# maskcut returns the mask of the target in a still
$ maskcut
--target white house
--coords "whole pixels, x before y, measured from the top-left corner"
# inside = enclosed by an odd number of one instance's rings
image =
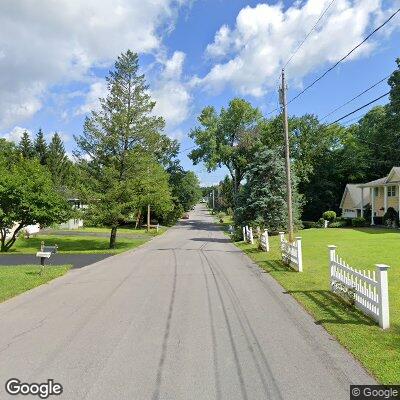
[[[64,229],[73,230],[78,229],[83,226],[83,220],[81,219],[75,219],[73,218],[61,224],[60,225],[60,229]],[[70,203],[73,210],[81,210],[87,208],[87,205],[83,204],[81,200],[77,198],[69,198],[68,201]]]
[[[369,193],[371,209],[371,225],[375,225],[374,217],[383,217],[390,206],[398,212],[400,209],[400,167],[393,167],[387,176],[367,183],[358,185],[363,193]],[[361,215],[363,216],[364,207],[367,204],[363,203],[361,211]]]
[[[344,191],[341,201],[340,206],[341,211],[342,209],[342,217],[347,218],[353,218],[360,217],[362,213],[362,209],[370,202],[370,196],[369,191],[364,191],[360,188],[358,184],[347,184]],[[363,194],[363,199],[361,198]]]

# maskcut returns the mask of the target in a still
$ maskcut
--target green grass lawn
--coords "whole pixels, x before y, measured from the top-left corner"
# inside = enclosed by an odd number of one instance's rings
[[[148,238],[129,238],[117,237],[117,249],[109,249],[109,239],[107,238],[90,236],[68,236],[46,235],[39,235],[29,239],[19,238],[12,248],[6,253],[0,253],[1,254],[32,254],[37,252],[40,248],[41,241],[44,241],[46,245],[52,245],[57,244],[60,253],[67,253],[71,254],[76,253],[118,253],[132,249],[148,241]]]
[[[42,274],[40,273],[41,268],[37,266],[6,266],[4,267],[0,267],[0,303],[21,293],[43,284],[53,279],[63,275],[69,270],[69,266],[46,266]]]
[[[150,229],[150,230],[151,231],[147,232],[146,228],[135,229],[133,228],[118,228],[117,233],[125,234],[140,235],[147,235],[154,236],[162,233],[166,231],[167,227],[160,227],[159,232],[157,232],[155,228]],[[97,233],[105,233],[110,234],[111,229],[106,227],[83,227],[76,230],[72,230],[62,229],[62,231],[80,232]]]
[[[400,384],[400,232],[394,230],[365,228],[355,229],[348,229],[315,229],[303,230],[297,233],[303,240],[303,273],[297,273],[283,265],[281,261],[278,236],[269,237],[271,250],[268,254],[257,249],[257,245],[251,245],[240,242],[235,243],[266,271],[272,275],[314,318],[317,324],[321,324],[329,332],[358,359],[382,384]],[[383,263],[390,266],[388,274],[391,329],[382,331],[377,324],[357,310],[350,308],[329,291],[328,244],[336,245],[338,254],[350,265],[357,268],[374,270],[377,263]],[[231,223],[229,217],[224,219],[225,226]]]

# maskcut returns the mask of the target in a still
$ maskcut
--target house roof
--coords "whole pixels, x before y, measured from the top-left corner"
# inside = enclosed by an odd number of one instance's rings
[[[359,184],[347,184],[344,191],[340,205],[340,208],[343,208],[343,204],[346,198],[346,197],[350,198],[350,201],[354,209],[361,209],[361,189]],[[363,203],[364,207],[370,202],[370,196],[369,191],[364,191],[363,199]]]
[[[400,183],[400,167],[393,167],[389,173],[388,176],[381,178],[362,184],[358,185],[358,187],[369,187],[382,186],[389,185],[393,183]]]

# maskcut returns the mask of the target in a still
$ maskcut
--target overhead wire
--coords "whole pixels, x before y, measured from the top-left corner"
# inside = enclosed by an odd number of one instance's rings
[[[332,66],[329,68],[322,74],[311,83],[307,86],[299,93],[288,101],[288,105],[289,104],[296,100],[312,87],[326,76],[330,72],[351,55],[355,51],[365,43],[376,33],[380,30],[387,24],[400,12],[400,8],[393,13],[380,25],[376,28],[370,33],[359,43],[349,51],[340,59]]]

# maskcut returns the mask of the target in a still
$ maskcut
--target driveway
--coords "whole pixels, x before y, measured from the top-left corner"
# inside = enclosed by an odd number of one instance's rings
[[[109,257],[113,254],[61,254],[63,253],[52,255],[50,259],[46,261],[46,265],[72,265],[72,268],[81,268],[92,264]],[[0,269],[2,266],[23,265],[31,265],[40,264],[40,260],[33,254],[29,254],[25,255],[21,254],[5,254],[0,256]]]
[[[62,399],[119,400],[148,400],[152,399],[191,400],[223,399],[230,400],[262,400],[266,399],[291,400],[349,400],[349,384],[366,384],[375,382],[352,357],[320,326],[267,274],[263,273],[227,239],[199,205],[190,218],[138,249],[108,258],[86,268],[74,270],[59,279],[0,304],[0,398],[6,398],[3,385],[8,378],[16,377],[25,382],[43,382],[50,378],[63,385]]]

